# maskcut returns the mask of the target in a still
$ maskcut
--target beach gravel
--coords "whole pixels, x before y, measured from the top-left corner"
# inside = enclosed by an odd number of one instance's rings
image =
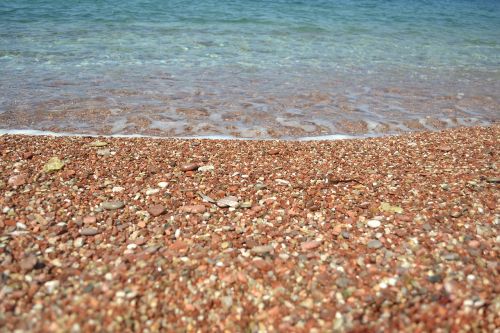
[[[500,209],[499,167],[500,125],[493,125],[375,138],[332,141],[269,141],[67,137],[0,135],[0,332],[157,332],[197,331],[258,332],[403,332],[493,332],[500,327],[499,247]],[[104,157],[95,153],[104,146],[114,153]]]

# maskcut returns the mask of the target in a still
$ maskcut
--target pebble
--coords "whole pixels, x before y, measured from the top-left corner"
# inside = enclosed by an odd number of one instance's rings
[[[256,190],[260,190],[265,189],[268,187],[264,184],[262,183],[258,183],[254,186]]]
[[[121,201],[107,201],[109,202],[104,202],[101,204],[101,208],[108,210],[114,210],[123,208],[126,205]]]
[[[371,219],[373,220],[368,220],[367,225],[371,228],[376,228],[380,227],[381,223],[379,220],[377,220]]]
[[[239,206],[238,198],[234,196],[229,196],[227,197],[226,197],[217,201],[217,206],[223,208],[227,207],[231,207],[235,208]]]
[[[122,192],[126,189],[124,187],[116,186],[112,188],[112,192],[116,193],[121,192]]]
[[[270,253],[274,251],[274,248],[270,245],[263,245],[259,246],[256,246],[251,249],[251,252],[257,255],[264,255]]]
[[[448,253],[443,255],[443,259],[450,261],[460,260],[458,259],[460,258],[458,254],[454,253]]]
[[[427,278],[428,281],[432,283],[438,283],[442,281],[442,276],[439,274],[432,274],[434,275],[429,275]]]
[[[101,149],[97,150],[97,155],[102,156],[110,156],[111,154],[111,150],[109,149]]]
[[[198,169],[199,165],[196,163],[185,163],[180,166],[180,169],[185,172],[189,171],[193,171]]]
[[[148,211],[153,217],[157,217],[165,213],[166,212],[166,208],[162,205],[158,204],[154,205],[149,206]]]
[[[246,201],[244,202],[239,206],[242,208],[251,208],[252,206],[252,202],[250,201]]]
[[[145,194],[148,196],[154,195],[155,194],[159,192],[161,190],[153,188],[150,188],[146,190]]]
[[[58,280],[52,280],[50,281],[46,281],[44,285],[47,290],[48,293],[51,294],[59,287],[60,283]]]
[[[81,237],[78,238],[73,241],[73,245],[75,248],[79,248],[83,246],[84,242],[84,239]]]
[[[317,241],[307,241],[302,243],[301,246],[302,251],[309,251],[315,249],[321,245],[321,242]]]
[[[469,240],[468,246],[472,248],[476,249],[480,247],[480,242],[476,240],[471,240],[470,242]]]
[[[384,245],[378,240],[371,240],[367,243],[367,247],[371,249],[378,249],[382,247]]]
[[[389,203],[385,202],[382,202],[379,207],[379,210],[384,212],[397,213],[401,214],[403,213],[403,209],[402,208],[398,206],[394,206]]]
[[[84,236],[93,236],[99,234],[100,232],[97,228],[89,227],[85,227],[87,228],[83,228],[80,230],[80,234]]]
[[[167,187],[168,185],[168,183],[163,181],[164,182],[159,182],[157,185],[161,188],[163,189]]]
[[[345,231],[342,231],[341,234],[344,239],[349,239],[350,237],[350,236],[349,232]]]
[[[23,175],[17,175],[10,177],[8,180],[8,184],[12,186],[21,186],[25,184],[26,182],[26,177]]]
[[[57,157],[52,157],[45,165],[43,169],[44,171],[48,173],[60,170],[64,167],[65,164]]]
[[[103,147],[108,145],[108,143],[107,142],[99,141],[94,141],[89,144],[89,146],[94,147]]]
[[[83,217],[83,223],[86,224],[95,224],[97,220],[95,216],[90,215]]]
[[[221,298],[221,302],[224,307],[225,308],[230,310],[233,305],[233,300],[231,296],[225,296]]]
[[[215,169],[213,165],[203,165],[205,166],[200,166],[198,169],[198,171],[203,172],[213,171]]]
[[[277,149],[271,149],[267,151],[268,155],[275,155],[279,154],[279,150]]]
[[[290,182],[286,180],[280,179],[276,179],[275,182],[279,185],[286,186],[290,186]]]
[[[184,206],[179,209],[179,212],[184,213],[198,214],[203,213],[206,211],[206,207],[203,205],[187,205],[189,206]]]
[[[23,258],[19,263],[20,268],[26,271],[30,271],[36,266],[37,262],[37,258],[36,256],[31,254]]]

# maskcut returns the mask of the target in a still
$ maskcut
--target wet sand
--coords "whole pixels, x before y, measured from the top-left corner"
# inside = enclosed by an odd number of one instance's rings
[[[363,332],[494,331],[500,324],[499,270],[500,176],[499,168],[500,125],[491,125],[377,138],[330,141],[247,141],[227,140],[67,137],[0,135],[0,272],[0,330],[95,332],[99,331],[272,331],[295,332],[350,331]]]

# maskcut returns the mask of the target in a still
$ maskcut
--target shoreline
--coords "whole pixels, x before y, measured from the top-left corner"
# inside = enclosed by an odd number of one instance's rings
[[[432,132],[419,132],[362,139],[294,141],[274,140],[124,137],[0,135],[0,266],[3,284],[0,288],[0,328],[36,331],[225,331],[429,331],[439,329],[457,331],[492,331],[500,325],[500,302],[498,282],[500,175],[499,166],[500,124],[483,127],[464,127]]]
[[[0,136],[5,135],[41,136],[64,137],[76,137],[113,138],[128,138],[132,139],[134,138],[153,139],[176,140],[221,140],[254,141],[288,141],[292,142],[297,141],[310,141],[333,140],[356,139],[362,139],[372,137],[382,137],[382,134],[367,134],[363,136],[336,134],[320,136],[281,138],[247,138],[219,135],[195,136],[159,136],[136,134],[114,134],[110,135],[88,134],[65,132],[59,132],[36,130],[24,130],[14,129],[4,130],[0,129]],[[398,134],[390,134],[386,136],[397,135]]]

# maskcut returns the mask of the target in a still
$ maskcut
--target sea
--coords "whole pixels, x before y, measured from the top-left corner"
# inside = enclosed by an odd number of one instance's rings
[[[0,5],[0,133],[58,133],[92,135],[282,139],[365,137],[465,126],[488,125],[500,121],[500,0],[158,0],[1,0]]]

